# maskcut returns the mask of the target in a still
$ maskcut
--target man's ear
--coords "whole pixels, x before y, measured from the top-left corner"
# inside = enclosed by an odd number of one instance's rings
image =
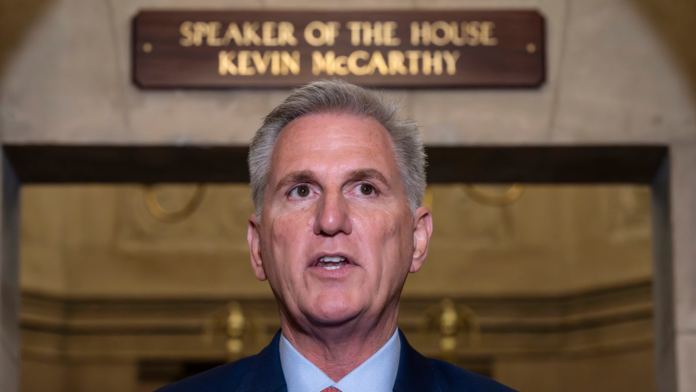
[[[422,206],[417,209],[415,213],[413,239],[414,243],[413,252],[413,256],[409,272],[414,273],[421,269],[427,255],[429,243],[433,229],[432,214],[429,208],[425,206]]]
[[[250,252],[251,264],[257,279],[263,281],[267,279],[267,276],[263,265],[260,247],[260,237],[259,230],[260,228],[255,214],[252,214],[248,221],[248,226],[247,239]]]

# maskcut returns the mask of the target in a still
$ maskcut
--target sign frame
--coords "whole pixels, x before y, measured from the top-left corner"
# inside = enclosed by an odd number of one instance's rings
[[[299,86],[318,79],[339,78],[364,86],[394,88],[537,88],[546,81],[546,62],[545,20],[538,10],[427,10],[332,11],[172,10],[142,10],[133,18],[132,61],[132,80],[140,89],[174,89],[285,88]],[[287,27],[284,31],[280,23],[291,23],[293,30],[289,39]],[[432,32],[426,45],[426,31]],[[414,31],[420,34],[415,45]],[[311,29],[312,43],[307,33]],[[332,43],[331,29],[335,30]],[[338,23],[337,29],[330,26]]]

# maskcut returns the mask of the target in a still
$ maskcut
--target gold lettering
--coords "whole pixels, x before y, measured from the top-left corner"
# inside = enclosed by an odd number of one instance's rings
[[[423,74],[428,75],[430,75],[432,71],[432,61],[431,52],[429,51],[423,51],[422,54],[422,68]]]
[[[431,31],[429,22],[424,22],[422,28],[422,35],[423,45],[430,45],[431,40],[430,33]]]
[[[442,65],[442,53],[439,51],[434,51],[431,56],[430,51],[422,51],[422,68],[423,74],[428,75],[432,73],[436,75],[441,75],[443,70]]]
[[[347,23],[347,27],[351,32],[351,45],[356,46],[360,45],[360,40],[361,22],[351,21]]]
[[[222,40],[218,36],[221,27],[221,23],[217,22],[209,22],[207,25],[207,46],[222,46]]]
[[[335,56],[335,52],[329,51],[324,55],[318,51],[314,51],[312,54],[312,72],[314,75],[318,75],[324,72],[328,75],[332,75],[335,74],[343,76],[348,75],[350,72],[347,67],[347,56]]]
[[[294,76],[300,73],[300,51],[293,51],[291,54],[283,50],[280,55],[280,73],[283,75],[287,75],[289,70]]]
[[[385,75],[389,74],[389,68],[381,52],[379,51],[374,51],[368,65],[370,69],[369,74],[373,74],[376,68],[378,69],[380,74]]]
[[[271,52],[272,51],[265,51],[262,57],[259,51],[252,51],[251,56],[254,65],[259,74],[264,75],[271,61],[272,55],[275,51]]]
[[[328,29],[325,24],[319,21],[311,21],[306,27],[304,33],[305,39],[310,45],[315,46],[319,46],[325,44],[326,40],[326,35],[328,35]],[[314,37],[314,30],[319,31],[319,37]]]
[[[349,74],[350,72],[347,66],[347,56],[337,56],[334,62],[334,72],[338,75],[344,76]]]
[[[223,44],[228,45],[233,39],[237,46],[243,46],[244,42],[242,34],[237,24],[235,23],[230,23],[223,37]]]
[[[208,24],[204,22],[196,22],[193,26],[193,37],[194,45],[197,46],[201,46],[203,42],[203,37],[207,34],[208,28]]]
[[[361,43],[365,46],[369,46],[373,45],[378,46],[398,46],[400,43],[400,39],[394,36],[397,27],[397,23],[392,21],[384,22],[362,22],[352,21],[347,23],[347,27],[351,32],[351,44],[358,47]]]
[[[186,37],[179,40],[181,46],[189,46],[193,45],[193,22],[187,21],[182,23],[179,30],[182,36]]]
[[[480,41],[481,36],[480,32],[481,22],[473,21],[466,24],[466,29],[469,36],[468,43],[471,46],[476,46],[480,44],[481,40]]]
[[[443,21],[435,21],[431,26],[431,32],[430,36],[431,42],[435,45],[440,46],[444,46],[450,43],[452,35],[449,24]],[[442,32],[442,36],[439,35],[439,32]]]
[[[335,39],[338,35],[340,27],[340,22],[331,21],[326,24],[329,26],[329,32],[330,32],[329,36],[327,40],[327,44],[330,46],[333,46],[335,42]]]
[[[405,75],[408,73],[407,69],[404,65],[405,57],[402,51],[388,51],[389,75],[396,75],[397,73],[401,75]]]
[[[431,31],[431,27],[429,22],[423,22],[421,27],[418,22],[411,22],[411,44],[415,46],[419,45],[422,37],[422,45],[430,45],[431,39],[430,35]]]
[[[271,58],[271,71],[272,75],[279,75],[280,73],[280,53],[277,51],[273,51]]]
[[[250,52],[245,50],[239,51],[237,59],[238,61],[237,66],[239,75],[253,75],[257,72],[252,66],[250,62]]]
[[[219,52],[219,74],[224,75],[228,74],[233,75],[244,75],[246,76],[258,74],[263,75],[270,69],[271,74],[276,75],[287,75],[291,73],[296,76],[300,71],[300,52],[294,50],[292,53],[275,51],[265,51],[262,56],[259,51],[250,51],[244,50],[239,52],[231,51],[223,51]],[[237,62],[234,61],[236,57]]]
[[[443,51],[443,57],[446,64],[447,71],[447,74],[451,75],[455,75],[456,73],[456,63],[460,56],[460,52],[458,51],[448,52],[450,51]]]
[[[433,68],[433,73],[436,75],[441,75],[443,71],[442,51],[434,51],[433,54],[433,62],[432,60]]]
[[[245,22],[242,29],[235,23],[230,23],[225,31],[224,35],[220,36],[222,30],[222,26],[220,22],[196,22],[186,21],[181,24],[179,30],[182,37],[179,41],[180,45],[185,46],[200,46],[204,44],[208,46],[224,46],[228,45],[233,41],[238,46],[248,46],[252,45],[261,46],[297,45],[297,40],[294,36],[294,26],[289,22],[263,22],[262,26],[261,37],[258,33],[259,27],[259,22]]]
[[[451,35],[451,39],[453,44],[458,46],[462,46],[466,45],[466,36],[464,32],[465,30],[466,22],[461,22],[461,30],[460,25],[456,22],[450,22]]]
[[[297,41],[294,35],[294,27],[292,23],[288,22],[279,22],[278,27],[278,44],[282,46],[288,45],[295,46],[297,45]]]
[[[400,43],[400,39],[394,36],[395,33],[398,26],[396,22],[392,21],[384,22],[384,45],[389,46],[398,46]]]
[[[492,36],[495,25],[494,23],[489,21],[481,22],[481,41],[483,45],[488,46],[496,46],[498,42],[498,39]]]
[[[421,56],[421,52],[412,50],[410,51],[406,51],[405,54],[409,61],[409,73],[412,75],[416,75],[419,73],[418,60],[419,60]]]
[[[325,23],[318,21],[313,21],[307,25],[304,32],[305,39],[311,46],[320,46],[324,45],[333,46],[340,27],[340,22],[329,22]],[[314,34],[315,30],[319,32],[319,36],[317,38]]]
[[[324,72],[328,75],[332,75],[334,72],[334,65],[335,53],[332,51],[328,51],[324,57],[321,52],[315,50],[312,54],[312,72],[314,75],[318,75]]]
[[[323,74],[344,76],[352,74],[358,76],[373,75],[376,71],[381,75],[417,75],[421,73],[425,75],[455,75],[457,71],[457,63],[461,56],[460,51],[424,51],[414,50],[406,51],[392,50],[387,52],[386,56],[380,51],[370,52],[358,49],[347,56],[337,56],[334,50],[324,53],[317,51],[312,51],[312,75],[319,75]],[[269,73],[273,75],[299,75],[301,68],[301,55],[299,51],[243,51],[220,51],[218,73],[222,75],[264,75]]]
[[[360,66],[357,64],[358,60],[369,61],[370,57],[369,53],[363,50],[359,50],[353,52],[348,56],[347,65],[350,72],[355,75],[362,76],[368,74],[370,68],[366,65]]]
[[[362,37],[363,45],[368,46],[372,44],[373,31],[372,31],[370,22],[363,22],[362,27]]]
[[[382,22],[374,22],[374,28],[370,22],[363,22],[363,43],[366,47],[372,45],[372,41],[374,40],[374,44],[378,46],[382,45],[383,38],[382,29]]]
[[[267,22],[263,22],[262,27],[262,41],[264,46],[278,46],[278,41],[277,37],[274,37],[277,29],[277,22],[268,21]]]
[[[419,23],[415,21],[411,23],[411,45],[415,46],[419,45],[420,41],[420,30]]]
[[[434,51],[433,54],[433,62],[432,60],[433,68],[433,73],[436,75],[441,75],[443,71],[442,51]]]
[[[237,75],[238,73],[237,68],[233,61],[235,57],[235,51],[219,51],[219,74],[224,76],[228,73],[232,75]]]
[[[243,27],[243,41],[245,46],[249,46],[253,44],[257,46],[261,46],[262,42],[261,37],[256,33],[259,28],[259,22],[244,22]],[[240,75],[241,73],[241,63],[240,66]],[[239,55],[241,59],[241,51]]]

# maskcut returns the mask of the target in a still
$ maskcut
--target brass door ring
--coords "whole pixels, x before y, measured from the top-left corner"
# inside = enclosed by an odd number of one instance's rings
[[[169,223],[177,223],[189,217],[201,204],[205,194],[205,187],[201,184],[196,184],[195,192],[187,202],[178,210],[168,210],[162,207],[158,199],[153,185],[147,185],[145,188],[145,200],[148,211],[153,217],[162,222]]]

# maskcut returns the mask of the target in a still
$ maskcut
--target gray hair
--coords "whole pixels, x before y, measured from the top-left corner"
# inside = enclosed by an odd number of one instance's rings
[[[339,80],[325,80],[311,83],[296,90],[269,114],[264,119],[263,124],[257,131],[251,143],[248,158],[252,196],[258,219],[260,219],[265,190],[271,166],[271,157],[275,141],[283,128],[292,121],[305,115],[328,113],[343,113],[376,119],[388,132],[394,145],[397,166],[402,178],[406,195],[412,214],[421,205],[426,186],[425,168],[426,164],[426,156],[419,132],[419,127],[415,121],[402,115],[398,103],[379,92],[373,91]]]

